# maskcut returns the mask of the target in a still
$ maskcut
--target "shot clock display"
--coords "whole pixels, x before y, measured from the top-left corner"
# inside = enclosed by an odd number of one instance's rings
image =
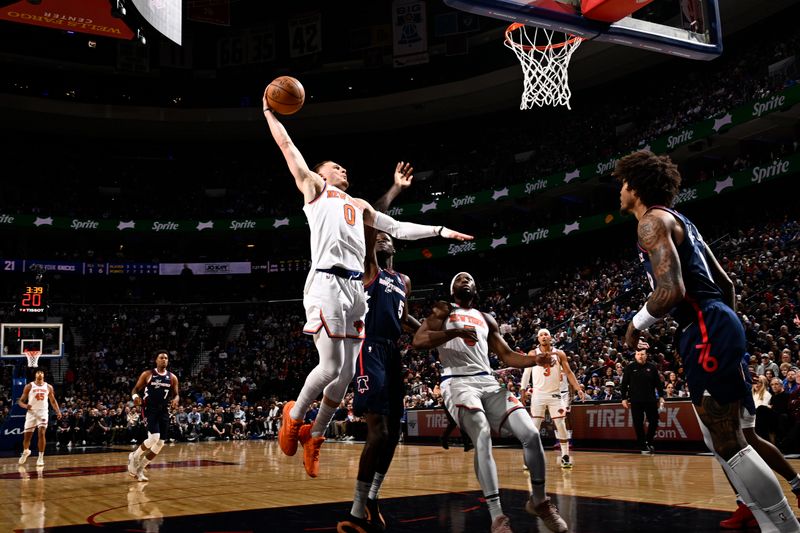
[[[47,287],[42,284],[34,284],[30,285],[25,285],[22,290],[17,306],[17,313],[27,315],[34,314],[41,315],[46,314],[47,306]]]

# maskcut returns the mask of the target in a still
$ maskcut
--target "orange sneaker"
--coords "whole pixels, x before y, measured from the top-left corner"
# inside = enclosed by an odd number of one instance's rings
[[[291,418],[290,412],[295,403],[294,401],[289,401],[284,406],[282,414],[282,423],[279,431],[278,438],[279,445],[284,454],[288,456],[292,456],[296,454],[298,443],[298,435],[300,428],[303,424],[303,420],[295,420]]]
[[[311,432],[312,424],[305,424],[300,428],[298,436],[300,442],[303,447],[303,452],[304,456],[303,460],[305,469],[308,475],[313,478],[317,477],[319,472],[319,456],[321,445],[325,441],[325,437],[312,437]]]

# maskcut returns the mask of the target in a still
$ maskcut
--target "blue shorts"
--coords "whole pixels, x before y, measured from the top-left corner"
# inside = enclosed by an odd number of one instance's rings
[[[705,390],[720,404],[727,404],[738,400],[751,413],[755,412],[751,389],[744,360],[746,349],[744,330],[735,312],[720,300],[708,300],[700,303],[692,302],[695,312],[695,320],[683,329],[679,342],[679,352],[682,358],[691,400],[696,405],[700,405]]]
[[[404,410],[403,400],[404,394],[402,367],[400,353],[395,342],[388,340],[374,340],[366,339],[363,344],[362,349],[357,361],[354,385],[354,392],[353,411],[356,416],[361,416],[366,413],[378,414],[400,419]]]
[[[167,410],[152,410],[145,409],[145,413],[147,429],[148,433],[159,433],[162,440],[166,439],[168,433],[169,423],[169,414]]]

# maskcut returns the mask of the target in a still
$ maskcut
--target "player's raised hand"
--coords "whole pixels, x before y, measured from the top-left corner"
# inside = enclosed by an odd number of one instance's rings
[[[441,232],[440,230],[440,235],[444,238],[448,239],[452,239],[462,241],[472,240],[475,238],[471,235],[462,233],[448,228],[443,226]]]
[[[413,179],[413,168],[409,162],[398,162],[394,174],[394,184],[402,190],[409,187]]]

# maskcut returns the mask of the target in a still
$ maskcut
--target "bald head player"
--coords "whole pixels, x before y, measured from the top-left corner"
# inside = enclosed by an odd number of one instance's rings
[[[437,348],[443,369],[441,389],[446,408],[458,423],[461,430],[469,435],[475,446],[475,470],[492,518],[491,533],[511,533],[510,521],[501,508],[496,465],[492,453],[491,431],[513,435],[523,444],[525,465],[529,468],[532,490],[525,508],[528,513],[539,517],[552,532],[567,532],[567,525],[545,492],[545,458],[539,434],[524,407],[516,398],[499,385],[493,374],[488,357],[490,351],[494,353],[507,365],[519,368],[529,367],[535,364],[535,359],[513,351],[500,334],[495,318],[474,308],[477,297],[476,283],[468,272],[459,272],[452,280],[450,286],[453,303],[438,302],[415,335],[413,343],[416,349]]]

